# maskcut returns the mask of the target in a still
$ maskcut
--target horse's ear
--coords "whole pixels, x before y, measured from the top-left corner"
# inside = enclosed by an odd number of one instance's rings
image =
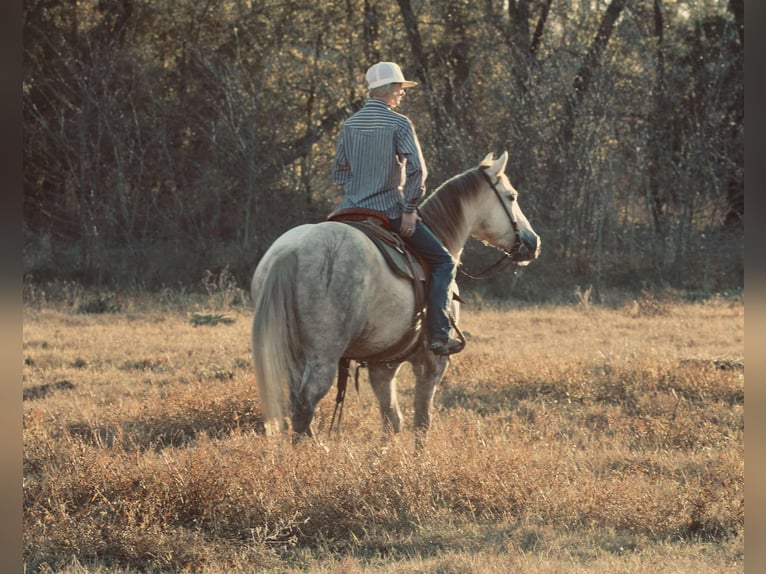
[[[494,159],[494,154],[490,151],[480,163],[479,166],[482,167],[487,167],[491,166],[495,158]]]
[[[498,159],[494,161],[489,168],[489,172],[496,176],[499,174],[504,172],[508,159],[508,152],[504,151],[502,155]]]

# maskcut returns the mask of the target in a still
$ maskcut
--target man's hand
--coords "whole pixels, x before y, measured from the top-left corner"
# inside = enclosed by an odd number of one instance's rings
[[[403,237],[410,237],[414,232],[417,222],[422,221],[417,211],[409,213],[403,213],[402,218],[399,234]]]

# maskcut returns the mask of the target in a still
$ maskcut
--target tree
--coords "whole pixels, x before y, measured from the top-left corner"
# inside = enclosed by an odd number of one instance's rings
[[[731,42],[730,47],[732,58],[731,63],[730,82],[735,87],[733,97],[728,112],[731,118],[729,134],[731,150],[728,173],[727,195],[728,207],[724,220],[725,227],[743,231],[744,227],[745,202],[744,197],[744,47],[745,43],[744,18],[744,0],[729,0],[728,8],[734,16],[738,42]]]
[[[602,55],[613,32],[616,23],[626,5],[629,0],[611,0],[602,17],[597,34],[593,39],[585,54],[573,79],[570,92],[564,103],[565,116],[561,129],[563,144],[567,146],[572,144],[577,112],[591,85],[593,76],[599,66]]]
[[[744,3],[617,0],[584,3],[535,0],[429,2],[358,0],[319,4],[306,0],[268,3],[262,0],[130,0],[89,2],[29,0],[24,3],[24,227],[31,246],[38,237],[51,237],[57,259],[48,265],[84,279],[157,283],[178,281],[212,265],[227,265],[245,276],[272,241],[289,226],[323,218],[339,197],[329,174],[338,128],[365,101],[364,72],[375,60],[396,60],[421,86],[409,92],[402,108],[416,123],[429,167],[429,189],[479,161],[488,152],[511,151],[508,173],[524,199],[524,208],[546,240],[547,284],[571,284],[575,276],[597,282],[608,275],[630,277],[649,271],[659,280],[725,282],[710,269],[713,230],[723,225],[736,243],[744,226],[743,89]]]

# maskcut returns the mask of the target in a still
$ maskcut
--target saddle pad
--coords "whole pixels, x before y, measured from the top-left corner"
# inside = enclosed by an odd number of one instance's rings
[[[420,282],[425,282],[426,278],[424,270],[418,258],[406,249],[404,242],[395,233],[387,232],[380,226],[372,223],[357,221],[341,221],[364,232],[376,245],[393,271],[404,278]]]

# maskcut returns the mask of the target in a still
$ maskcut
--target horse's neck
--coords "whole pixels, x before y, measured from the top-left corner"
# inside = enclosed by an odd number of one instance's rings
[[[433,215],[427,221],[429,228],[439,237],[446,248],[453,256],[457,260],[459,260],[465,245],[468,240],[472,226],[465,213],[460,213],[451,220],[440,220],[437,216]]]

